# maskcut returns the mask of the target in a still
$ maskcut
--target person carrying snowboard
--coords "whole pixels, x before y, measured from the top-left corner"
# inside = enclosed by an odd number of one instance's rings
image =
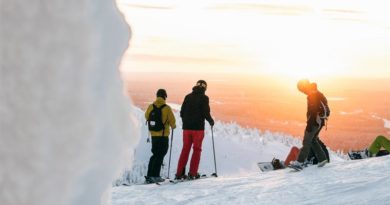
[[[168,150],[169,142],[170,127],[175,130],[176,126],[176,120],[171,108],[169,105],[166,105],[167,92],[163,89],[159,89],[156,94],[157,98],[153,103],[149,105],[145,113],[145,117],[147,121],[149,130],[152,140],[152,155],[149,161],[147,174],[146,179],[146,183],[152,183],[161,182],[165,180],[160,176],[161,167],[164,158]]]
[[[180,116],[182,118],[183,126],[183,145],[180,156],[178,162],[177,170],[175,179],[182,179],[186,178],[185,173],[185,169],[189,156],[190,151],[193,146],[193,151],[190,164],[190,168],[188,176],[189,179],[194,179],[199,178],[198,169],[199,166],[202,148],[202,144],[204,136],[205,120],[207,120],[212,127],[214,125],[214,121],[210,114],[209,97],[204,93],[207,89],[207,83],[203,80],[199,80],[196,84],[192,89],[192,93],[186,95],[183,103],[181,107]]]
[[[317,89],[317,83],[311,83],[306,79],[299,81],[297,85],[298,90],[307,95],[307,123],[303,139],[303,145],[299,153],[297,160],[292,162],[290,166],[292,166],[298,169],[303,169],[303,164],[305,160],[308,156],[311,149],[318,160],[318,167],[324,166],[328,161],[326,155],[319,142],[319,134],[322,128],[325,124],[325,121],[329,115],[330,111],[328,106],[326,97]]]

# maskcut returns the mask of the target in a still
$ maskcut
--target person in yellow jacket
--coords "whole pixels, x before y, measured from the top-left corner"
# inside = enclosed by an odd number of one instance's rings
[[[149,127],[149,131],[152,137],[152,155],[149,161],[147,174],[146,179],[146,183],[150,183],[161,182],[165,180],[160,177],[161,166],[164,158],[167,153],[169,145],[170,126],[174,130],[176,127],[176,122],[175,117],[170,106],[166,105],[167,92],[163,89],[159,89],[156,94],[157,98],[153,103],[149,105],[145,113],[146,120],[150,123],[151,113],[155,113],[157,112],[152,110],[156,109],[160,109],[162,111],[157,115],[161,115],[157,121],[161,120],[162,124],[162,128],[158,131],[154,130]]]

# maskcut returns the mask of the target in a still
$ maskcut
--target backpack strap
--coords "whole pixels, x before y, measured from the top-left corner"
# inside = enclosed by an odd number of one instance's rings
[[[320,102],[323,110],[324,110],[324,115],[323,117],[319,117],[323,120],[324,120],[325,126],[325,130],[326,132],[327,128],[329,113],[329,109],[328,105],[321,100]]]
[[[165,122],[163,124],[163,129],[162,136],[164,136],[165,128],[165,124],[166,124],[168,120],[168,115],[167,118]],[[162,109],[167,105],[165,104],[164,104],[159,108],[161,113],[161,118],[163,116],[162,113]]]

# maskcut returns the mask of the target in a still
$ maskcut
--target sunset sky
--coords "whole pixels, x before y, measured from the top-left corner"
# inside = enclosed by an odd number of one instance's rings
[[[229,72],[252,73],[271,75],[281,75],[293,77],[315,77],[322,76],[341,77],[390,78],[390,3],[386,0],[373,0],[369,1],[353,0],[330,0],[324,1],[302,0],[180,0],[176,1],[170,0],[159,1],[151,0],[118,0],[119,8],[132,28],[132,37],[129,48],[122,61],[121,70],[125,72],[152,72],[156,71],[173,72]]]

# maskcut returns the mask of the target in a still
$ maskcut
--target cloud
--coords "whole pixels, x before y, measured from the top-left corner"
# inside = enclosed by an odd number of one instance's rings
[[[326,13],[330,13],[345,14],[362,14],[363,12],[356,10],[340,9],[324,9],[322,10]]]
[[[223,10],[236,10],[234,11],[241,10],[246,10],[259,11],[267,14],[282,15],[301,15],[312,12],[314,10],[313,9],[307,6],[291,5],[281,5],[271,4],[241,3],[238,3],[234,4],[223,4],[212,7],[210,7],[210,9]]]
[[[340,111],[340,113],[339,111],[340,115],[355,115],[363,112],[363,110],[359,109],[357,110],[355,110],[351,112]]]
[[[174,9],[174,7],[168,6],[151,5],[145,4],[136,4],[124,3],[124,5],[132,8],[150,9],[154,9],[167,10]]]
[[[153,61],[164,62],[173,63],[171,62],[180,63],[185,63],[192,64],[190,63],[211,64],[229,64],[227,65],[236,64],[234,61],[226,59],[209,57],[194,57],[186,56],[166,55],[146,54],[135,54],[131,55],[134,60],[141,61],[145,61],[149,62]]]
[[[330,97],[326,99],[328,99],[328,101],[344,101],[347,99],[344,97]]]

